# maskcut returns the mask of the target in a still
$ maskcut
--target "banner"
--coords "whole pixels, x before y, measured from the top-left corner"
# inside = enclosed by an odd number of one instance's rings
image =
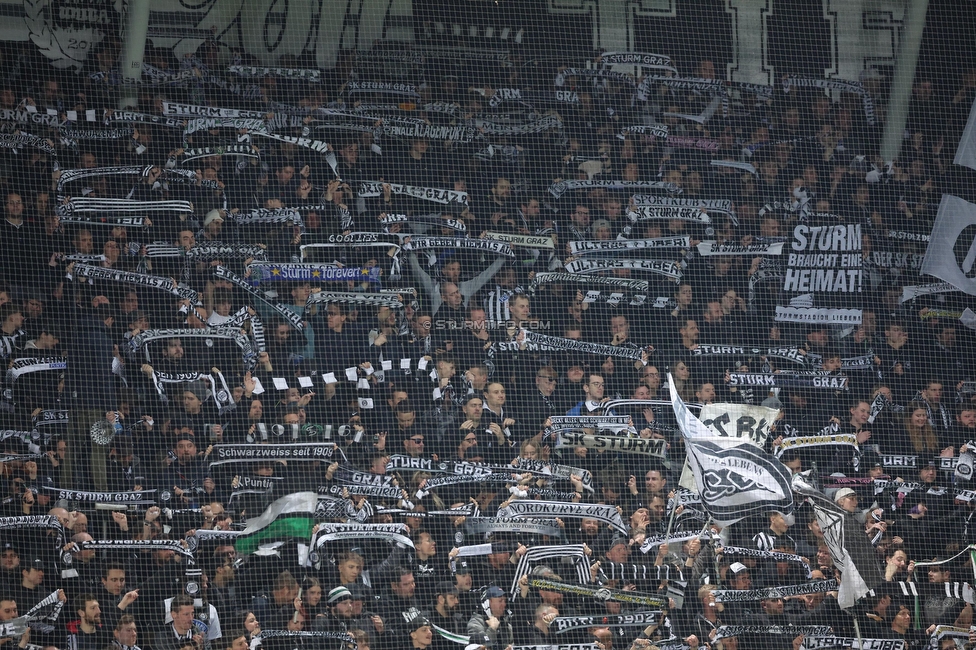
[[[783,291],[789,293],[860,293],[862,281],[861,274],[861,226],[856,224],[829,226],[810,226],[801,224],[794,227],[790,253],[787,258],[787,267]]]
[[[698,417],[704,425],[718,436],[745,439],[758,447],[764,447],[771,427],[775,422],[779,413],[779,409],[736,403],[714,403],[703,405]]]

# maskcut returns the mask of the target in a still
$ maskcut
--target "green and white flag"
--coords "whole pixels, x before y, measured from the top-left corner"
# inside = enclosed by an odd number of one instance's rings
[[[319,496],[314,492],[299,492],[287,495],[274,501],[260,516],[249,519],[245,529],[235,542],[235,548],[239,554],[249,554],[258,548],[260,544],[285,538],[310,539],[315,521],[314,516]]]

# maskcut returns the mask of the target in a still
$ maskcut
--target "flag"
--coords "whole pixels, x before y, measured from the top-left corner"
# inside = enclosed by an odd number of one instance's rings
[[[741,439],[717,437],[696,417],[692,414],[678,395],[672,379],[669,374],[669,384],[673,408],[686,446],[687,456],[703,506],[714,521],[723,526],[728,526],[746,517],[774,511],[781,512],[789,521],[793,511],[793,496],[790,484],[791,471],[777,459],[754,445],[743,443]]]
[[[274,501],[260,516],[248,519],[246,528],[236,540],[235,548],[239,554],[250,554],[261,544],[270,541],[282,539],[297,538],[308,541],[311,537],[318,497],[315,492],[300,492],[287,495]]]
[[[976,295],[976,224],[976,205],[956,196],[943,194],[921,268],[921,272],[941,279],[969,295]]]
[[[976,102],[974,102],[964,131],[959,143],[953,162],[958,165],[962,165],[976,170]]]
[[[836,568],[842,572],[838,592],[838,604],[844,609],[851,607],[858,600],[886,581],[877,556],[868,536],[864,533],[864,525],[854,515],[842,509],[807,482],[801,474],[793,480],[794,489],[800,494],[807,497],[814,510],[819,525]]]

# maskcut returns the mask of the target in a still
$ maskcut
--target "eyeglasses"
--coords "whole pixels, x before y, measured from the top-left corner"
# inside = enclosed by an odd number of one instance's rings
[[[604,386],[604,382],[589,382],[588,385],[598,387],[602,387]]]
[[[412,442],[416,444],[423,445],[424,443],[424,439],[420,438],[410,438],[409,440]]]

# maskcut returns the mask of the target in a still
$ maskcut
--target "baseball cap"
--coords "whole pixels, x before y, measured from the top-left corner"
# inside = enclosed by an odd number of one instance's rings
[[[419,614],[416,616],[407,623],[407,631],[412,632],[426,626],[431,626],[429,621],[423,614]]]
[[[204,222],[204,227],[209,226],[212,222],[217,221],[223,222],[224,220],[220,213],[219,209],[213,209],[207,213]]]
[[[332,605],[345,600],[351,600],[353,597],[349,589],[343,586],[339,586],[329,591],[327,600],[328,604]]]
[[[465,647],[465,650],[479,650],[480,647],[491,648],[492,644],[491,638],[486,634],[475,634],[470,636],[469,637],[468,643]]]
[[[437,584],[435,591],[435,595],[452,595],[456,596],[459,595],[459,591],[454,583],[449,581],[442,581]]]
[[[856,492],[850,488],[841,488],[835,493],[834,497],[834,501],[837,502],[846,497],[851,496],[856,496]]]
[[[734,575],[738,575],[744,572],[749,572],[749,568],[740,562],[736,562],[731,564],[728,571]]]
[[[465,575],[471,573],[471,568],[467,560],[461,560],[456,563],[455,570],[455,574],[460,575]]]
[[[490,586],[486,591],[486,598],[497,598],[506,597],[507,595],[505,591],[499,587],[495,586]]]

